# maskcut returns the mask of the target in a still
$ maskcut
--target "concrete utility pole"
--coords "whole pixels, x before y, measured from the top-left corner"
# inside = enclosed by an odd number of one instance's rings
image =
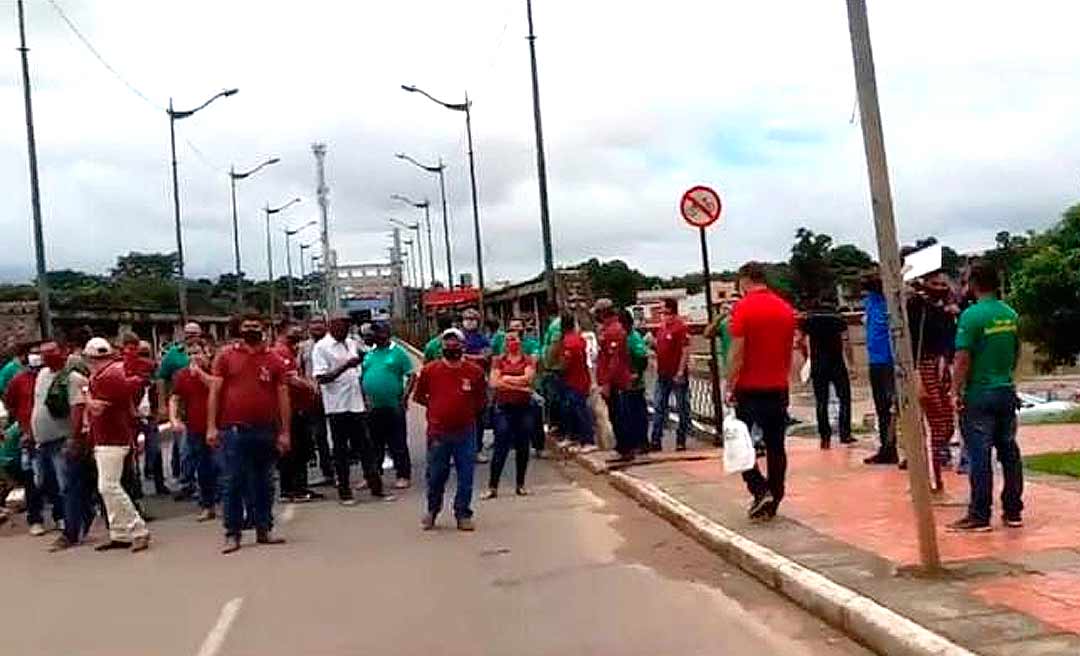
[[[317,187],[317,199],[320,210],[320,228],[321,232],[323,273],[322,292],[324,310],[328,313],[334,312],[337,308],[337,298],[332,269],[334,259],[331,254],[328,223],[329,197],[329,189],[325,181],[325,170],[324,161],[326,153],[326,145],[322,143],[314,143],[311,148],[316,159]]]
[[[529,44],[531,67],[535,134],[536,144],[541,226],[544,255],[544,277],[548,304],[557,302],[551,230],[549,215],[546,167],[542,126],[536,53],[531,0],[527,0],[527,14],[529,33],[527,37]]]
[[[856,81],[883,285],[888,307],[895,356],[900,427],[907,459],[912,499],[917,525],[922,567],[928,572],[938,572],[941,566],[933,510],[931,504],[927,448],[920,411],[917,405],[917,374],[907,329],[907,316],[903,293],[901,267],[876,82],[865,0],[847,0],[849,23]]]
[[[24,20],[24,9],[22,0],[18,0],[17,7],[18,13],[20,44],[19,50],[21,58],[25,116],[27,136],[33,228],[36,268],[36,281],[39,303],[39,318],[42,337],[47,339],[52,336],[52,322],[45,256],[35,135],[33,120],[30,79]]]

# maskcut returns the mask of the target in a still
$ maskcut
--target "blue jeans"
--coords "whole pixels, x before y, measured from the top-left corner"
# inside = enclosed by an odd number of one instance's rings
[[[199,507],[207,509],[213,508],[219,498],[218,475],[218,464],[206,442],[205,435],[186,431],[184,437],[183,452],[182,457],[185,467],[189,467],[193,474],[189,485],[194,485],[196,477],[198,484],[198,493]]]
[[[32,524],[43,522],[43,512],[46,499],[51,505],[52,520],[58,521],[64,518],[64,505],[62,493],[61,473],[63,469],[63,461],[62,448],[65,440],[57,439],[37,446],[32,455],[34,485],[33,489],[27,491],[27,521]]]
[[[70,456],[59,453],[60,463],[58,467],[61,495],[63,499],[65,526],[64,535],[72,545],[78,543],[89,530],[94,518],[94,500],[96,492],[93,476],[93,463],[88,451]]]
[[[658,377],[654,389],[654,412],[651,437],[652,446],[658,450],[662,445],[662,437],[664,425],[667,417],[670,396],[674,392],[678,419],[678,426],[676,436],[676,446],[685,446],[690,427],[689,378],[678,384],[672,377]]]
[[[143,472],[145,477],[153,480],[156,492],[160,493],[166,491],[160,437],[156,421],[152,418],[141,418],[139,422],[140,429],[144,436],[144,468]]]
[[[493,458],[491,464],[489,488],[496,490],[511,447],[515,450],[516,487],[523,488],[529,459],[530,442],[534,429],[535,412],[531,403],[517,405],[511,404],[499,404],[495,406],[494,417],[494,431],[495,437]]]
[[[583,445],[595,445],[593,419],[586,396],[567,386],[563,390],[563,418],[567,437],[578,440]]]
[[[961,418],[970,466],[969,475],[971,494],[968,516],[978,521],[989,522],[991,514],[993,479],[991,448],[996,449],[998,459],[1003,467],[1004,483],[1001,499],[1004,514],[1008,516],[1019,516],[1023,509],[1023,470],[1020,452],[1016,439],[1017,421],[1014,389],[1010,387],[989,390],[969,396],[966,407]]]
[[[205,449],[205,436],[193,435],[186,429],[183,433],[175,434],[173,453],[179,452],[179,468],[174,470],[177,474],[178,481],[181,489],[185,491],[194,490],[199,476],[199,446],[193,443],[193,439],[202,438],[202,448]]]
[[[454,514],[457,519],[472,517],[471,505],[476,454],[475,428],[468,428],[458,433],[440,436],[429,436],[427,456],[427,490],[428,512],[436,516],[442,509],[446,484],[449,478],[452,459],[457,478],[457,488],[454,501]]]
[[[222,430],[220,448],[223,464],[221,480],[225,535],[229,537],[240,537],[244,519],[245,496],[251,499],[252,518],[257,531],[268,532],[272,525],[273,482],[272,473],[275,457],[274,429],[270,426],[230,426]]]

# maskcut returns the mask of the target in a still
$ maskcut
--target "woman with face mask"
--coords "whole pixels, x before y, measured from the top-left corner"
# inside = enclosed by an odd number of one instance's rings
[[[515,452],[516,474],[516,493],[520,496],[526,495],[525,478],[529,458],[530,440],[535,429],[533,425],[534,417],[531,407],[533,378],[535,374],[535,360],[523,352],[520,332],[508,332],[505,341],[506,354],[496,357],[492,365],[491,386],[494,391],[494,427],[495,437],[494,452],[491,464],[489,488],[483,498],[490,499],[497,498],[499,481],[511,446]]]

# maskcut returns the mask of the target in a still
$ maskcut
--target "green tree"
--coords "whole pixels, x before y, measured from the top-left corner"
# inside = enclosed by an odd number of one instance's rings
[[[639,290],[652,288],[660,285],[661,280],[656,277],[647,276],[639,271],[628,266],[624,261],[616,259],[605,262],[601,262],[595,257],[576,267],[585,270],[589,278],[593,295],[598,298],[603,297],[609,298],[618,305],[622,306],[633,305],[636,301],[636,294]]]
[[[116,266],[111,270],[111,277],[116,278],[147,278],[170,279],[178,275],[179,271],[179,257],[175,252],[166,254],[132,252],[127,255],[118,257]]]
[[[1044,233],[1024,240],[1019,258],[1012,273],[1009,299],[1021,316],[1022,336],[1033,343],[1046,366],[1075,364],[1080,350],[1080,205],[1074,205],[1064,213],[1060,222]],[[1014,245],[1010,238],[1000,234],[999,251],[1003,243],[1008,247]]]
[[[797,302],[804,306],[835,294],[836,277],[830,264],[829,257],[833,242],[832,237],[825,234],[818,234],[802,226],[796,232],[796,241],[791,250],[789,265],[794,287],[794,295]]]

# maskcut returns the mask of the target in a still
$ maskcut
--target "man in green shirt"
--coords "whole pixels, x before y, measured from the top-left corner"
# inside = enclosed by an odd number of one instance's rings
[[[442,343],[441,336],[445,330],[450,329],[453,325],[453,317],[449,314],[439,314],[436,320],[437,329],[433,337],[428,341],[423,350],[423,358],[425,364],[441,359],[442,355]]]
[[[962,432],[968,453],[971,496],[966,516],[948,526],[949,530],[959,532],[986,532],[992,530],[990,523],[993,485],[991,450],[995,448],[1003,470],[1004,482],[1002,496],[1003,524],[1014,529],[1022,526],[1023,471],[1020,451],[1016,439],[1017,423],[1014,375],[1020,348],[1017,313],[998,298],[1000,282],[996,268],[981,262],[972,266],[968,282],[978,301],[961,313],[957,328],[954,385],[954,394],[961,412]]]
[[[15,352],[12,357],[0,370],[0,398],[2,398],[10,382],[25,366],[25,361],[28,351],[28,344],[20,344],[16,346]]]
[[[369,431],[374,444],[378,463],[382,462],[385,452],[389,450],[396,472],[395,488],[404,489],[411,485],[411,462],[407,442],[406,409],[415,381],[413,362],[403,348],[391,341],[389,325],[383,322],[372,323],[374,348],[365,355],[362,366],[362,386],[367,402]]]
[[[155,375],[158,401],[157,420],[161,424],[168,420],[168,404],[166,400],[170,398],[172,382],[176,374],[190,365],[190,359],[187,352],[187,346],[201,339],[203,333],[200,325],[196,322],[188,322],[183,327],[183,341],[171,344],[163,356]],[[195,477],[195,459],[192,451],[187,444],[186,435],[175,435],[177,448],[172,449],[172,467],[174,472],[179,471],[180,488],[175,497],[178,502],[193,498],[196,494]],[[155,454],[159,462],[160,451],[148,451],[148,454]],[[161,467],[159,463],[155,461],[154,467]]]

